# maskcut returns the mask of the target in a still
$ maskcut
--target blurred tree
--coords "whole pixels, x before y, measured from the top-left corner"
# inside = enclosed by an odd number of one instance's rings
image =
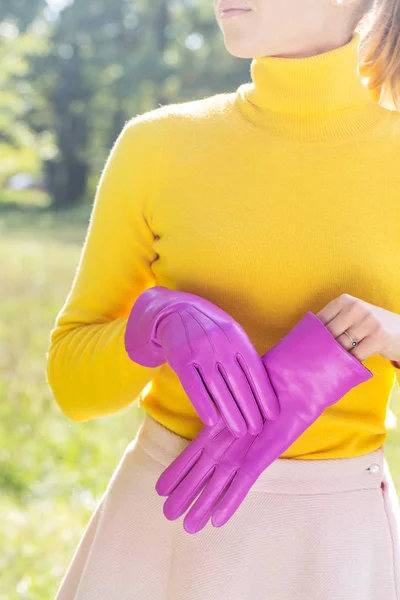
[[[28,80],[29,66],[28,57],[41,47],[41,40],[33,33],[25,33],[21,34],[15,24],[0,24],[0,63],[2,67],[0,71],[0,154],[2,158],[0,165],[0,184],[16,171],[37,171],[40,167],[40,141],[36,137],[29,124],[26,116],[34,107],[38,108],[42,100]]]
[[[32,53],[29,59],[29,70],[24,76],[43,101],[27,110],[26,121],[37,136],[48,138],[50,134],[56,151],[43,156],[43,163],[54,208],[67,208],[92,197],[100,172],[110,148],[127,119],[161,105],[185,101],[235,89],[240,82],[249,78],[249,62],[236,60],[227,53],[213,13],[212,3],[200,0],[155,0],[150,4],[144,0],[87,0],[83,3],[69,0],[7,0],[0,15],[22,25],[28,31],[40,31],[47,44],[44,51]]]
[[[2,0],[0,6],[0,22],[5,21],[11,21],[15,23],[21,32],[24,32],[28,26],[29,26],[39,13],[39,12],[43,7],[43,0]]]

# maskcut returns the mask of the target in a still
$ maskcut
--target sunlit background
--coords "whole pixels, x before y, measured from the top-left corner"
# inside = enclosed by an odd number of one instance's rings
[[[2,0],[0,4],[0,409],[0,600],[48,600],[53,598],[81,534],[124,449],[135,434],[142,415],[136,404],[114,416],[83,424],[72,423],[58,409],[45,382],[45,358],[49,332],[68,291],[77,264],[100,171],[114,141],[128,118],[163,104],[200,98],[219,92],[230,91],[249,78],[249,60],[232,58],[226,51],[213,14],[212,0],[80,0]],[[387,454],[399,489],[400,485],[400,435],[397,429],[390,434]],[[392,408],[399,415],[399,396],[393,396]]]

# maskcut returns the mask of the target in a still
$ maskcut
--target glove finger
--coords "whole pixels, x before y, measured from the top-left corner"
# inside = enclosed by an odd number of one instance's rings
[[[224,496],[213,513],[212,518],[212,524],[216,527],[221,527],[233,516],[245,498],[254,483],[255,479],[243,476],[243,472],[239,471],[233,479]]]
[[[264,365],[253,346],[249,346],[246,353],[241,352],[237,353],[236,358],[237,363],[244,373],[253,392],[254,397],[264,417],[269,420],[275,420],[279,414],[280,410],[278,399],[273,388],[266,369]]]
[[[201,457],[204,449],[196,443],[196,439],[185,448],[185,449],[163,472],[158,479],[155,488],[157,492],[160,496],[166,496],[171,494],[177,486],[194,466]]]
[[[216,424],[218,420],[218,414],[211,391],[205,381],[200,368],[190,363],[189,365],[184,367],[177,373],[184,389],[200,418],[203,423],[208,426],[212,426]]]
[[[248,434],[256,435],[261,432],[263,425],[263,412],[260,407],[246,376],[243,370],[238,364],[236,360],[226,361],[220,366],[224,374],[224,378],[228,383],[231,389],[236,402],[246,422]]]
[[[214,376],[209,378],[208,382],[208,386],[214,398],[221,415],[225,422],[228,428],[235,437],[242,437],[246,435],[247,431],[247,424],[241,411],[236,402],[232,392],[229,386],[229,381],[224,378],[225,369],[221,363],[217,363],[214,373]]]
[[[226,334],[217,324],[210,328],[210,318],[199,311],[193,312],[191,308],[187,311],[189,316],[186,321],[186,325],[193,352],[199,356],[204,356],[200,364],[192,364],[192,370],[184,370],[183,377],[179,375],[187,393],[203,422],[207,425],[214,425],[218,418],[218,411],[222,416],[225,422],[235,437],[243,437],[247,432],[247,424],[234,399],[231,390],[218,369],[220,363],[215,364],[214,358],[216,349],[224,342],[226,343]],[[204,345],[204,331],[207,331],[208,347]],[[203,336],[199,336],[198,329],[201,324]],[[192,377],[196,372],[198,379]]]
[[[164,503],[163,511],[167,519],[174,520],[178,518],[185,513],[207,482],[211,476],[215,468],[215,464],[209,455],[203,455],[205,460],[197,462],[191,470],[174,490]]]
[[[184,519],[184,527],[185,531],[192,534],[196,533],[204,528],[208,522],[219,500],[230,484],[237,471],[223,469],[219,466],[214,473],[199,497],[190,509]]]

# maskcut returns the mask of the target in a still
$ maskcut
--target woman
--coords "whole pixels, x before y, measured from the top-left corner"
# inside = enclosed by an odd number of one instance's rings
[[[165,599],[400,600],[398,504],[384,457],[385,415],[395,373],[400,382],[400,244],[398,214],[400,179],[400,116],[391,108],[400,106],[400,1],[329,0],[239,1],[213,3],[227,50],[236,57],[251,58],[251,80],[236,90],[195,101],[164,106],[130,119],[117,139],[101,175],[87,237],[73,286],[52,332],[47,373],[56,400],[69,417],[79,422],[121,410],[139,396],[147,415],[136,440],[130,444],[88,526],[57,595],[57,600]],[[151,304],[142,301],[158,289],[186,293],[208,302],[210,311],[219,309],[239,332],[237,345],[247,353],[249,371],[294,328],[306,311],[314,312],[336,343],[373,375],[332,404],[261,475],[231,519],[219,529],[211,524],[190,536],[178,520],[168,521],[163,514],[163,499],[153,490],[161,475],[200,432],[203,420],[210,428],[221,414],[235,436],[254,435],[260,430],[260,415],[250,401],[241,407],[253,415],[239,423],[223,402],[212,411],[204,398],[198,402],[174,365],[173,334],[169,363],[160,349],[143,361],[133,351],[141,346],[138,328]],[[261,422],[279,420],[270,389]],[[127,325],[132,324],[135,349],[131,349]],[[303,355],[299,352],[290,360],[293,367]],[[143,313],[131,317],[139,304]],[[369,24],[361,37],[361,23]]]

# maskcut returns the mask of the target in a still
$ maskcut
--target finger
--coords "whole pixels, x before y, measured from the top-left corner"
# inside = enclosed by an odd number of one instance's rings
[[[178,518],[185,513],[207,482],[215,468],[215,465],[211,458],[204,454],[204,460],[197,463],[171,494],[164,503],[163,512],[167,519],[174,520]]]
[[[368,305],[351,296],[346,297],[346,295],[340,310],[337,314],[336,314],[325,324],[326,328],[335,339],[344,331],[352,327],[356,326],[364,320],[368,314]]]
[[[211,515],[217,504],[219,499],[230,484],[237,470],[227,471],[218,466],[202,493],[190,509],[184,519],[184,529],[189,533],[196,533],[205,527],[211,516]]]
[[[247,378],[242,369],[234,359],[231,361],[227,361],[221,366],[224,373],[224,379],[227,380],[237,404],[246,422],[248,433],[252,435],[256,435],[260,433],[264,424],[263,417],[263,413],[253,392]]]
[[[237,363],[244,373],[253,392],[255,398],[265,418],[269,420],[275,420],[279,414],[280,410],[278,399],[273,388],[266,369],[262,361],[258,355],[254,347],[250,346],[245,355],[242,353],[237,353],[236,358]]]
[[[210,318],[200,311],[187,310],[189,316],[186,321],[186,325],[192,348],[195,355],[204,354],[204,334],[206,330],[209,344],[209,356],[212,361],[204,361],[200,364],[194,364],[195,369],[202,384],[201,389],[202,394],[197,396],[194,390],[190,397],[200,417],[206,425],[214,425],[216,421],[215,415],[212,416],[213,420],[205,421],[202,417],[202,413],[206,417],[203,405],[205,400],[204,389],[214,409],[216,406],[229,428],[236,437],[244,436],[247,432],[247,424],[234,399],[228,383],[224,381],[216,368],[213,358],[215,349],[226,344],[226,335],[223,329],[219,326],[210,327]],[[203,335],[198,335],[200,326]]]
[[[244,437],[247,433],[247,424],[234,398],[229,386],[229,382],[224,378],[224,370],[222,364],[217,362],[215,369],[215,375],[209,378],[207,384],[214,398],[221,415],[230,431],[236,437]]]
[[[205,425],[212,426],[216,424],[218,420],[218,412],[215,405],[214,399],[206,383],[200,367],[198,365],[190,364],[188,366],[183,368],[178,374],[182,385],[200,418]]]
[[[248,477],[243,476],[243,472],[239,471],[231,483],[224,496],[214,512],[212,516],[212,524],[216,527],[221,527],[233,516],[247,495],[255,480]]]
[[[193,467],[201,457],[204,450],[203,448],[194,446],[195,441],[186,447],[184,451],[165,469],[157,481],[155,488],[157,492],[160,496],[165,496],[170,495],[177,486]]]
[[[379,352],[379,337],[377,334],[377,323],[374,316],[369,315],[359,323],[346,329],[347,332],[352,339],[358,342],[358,343],[354,348],[349,337],[344,332],[336,338],[337,342],[360,361],[364,360],[368,357]]]

